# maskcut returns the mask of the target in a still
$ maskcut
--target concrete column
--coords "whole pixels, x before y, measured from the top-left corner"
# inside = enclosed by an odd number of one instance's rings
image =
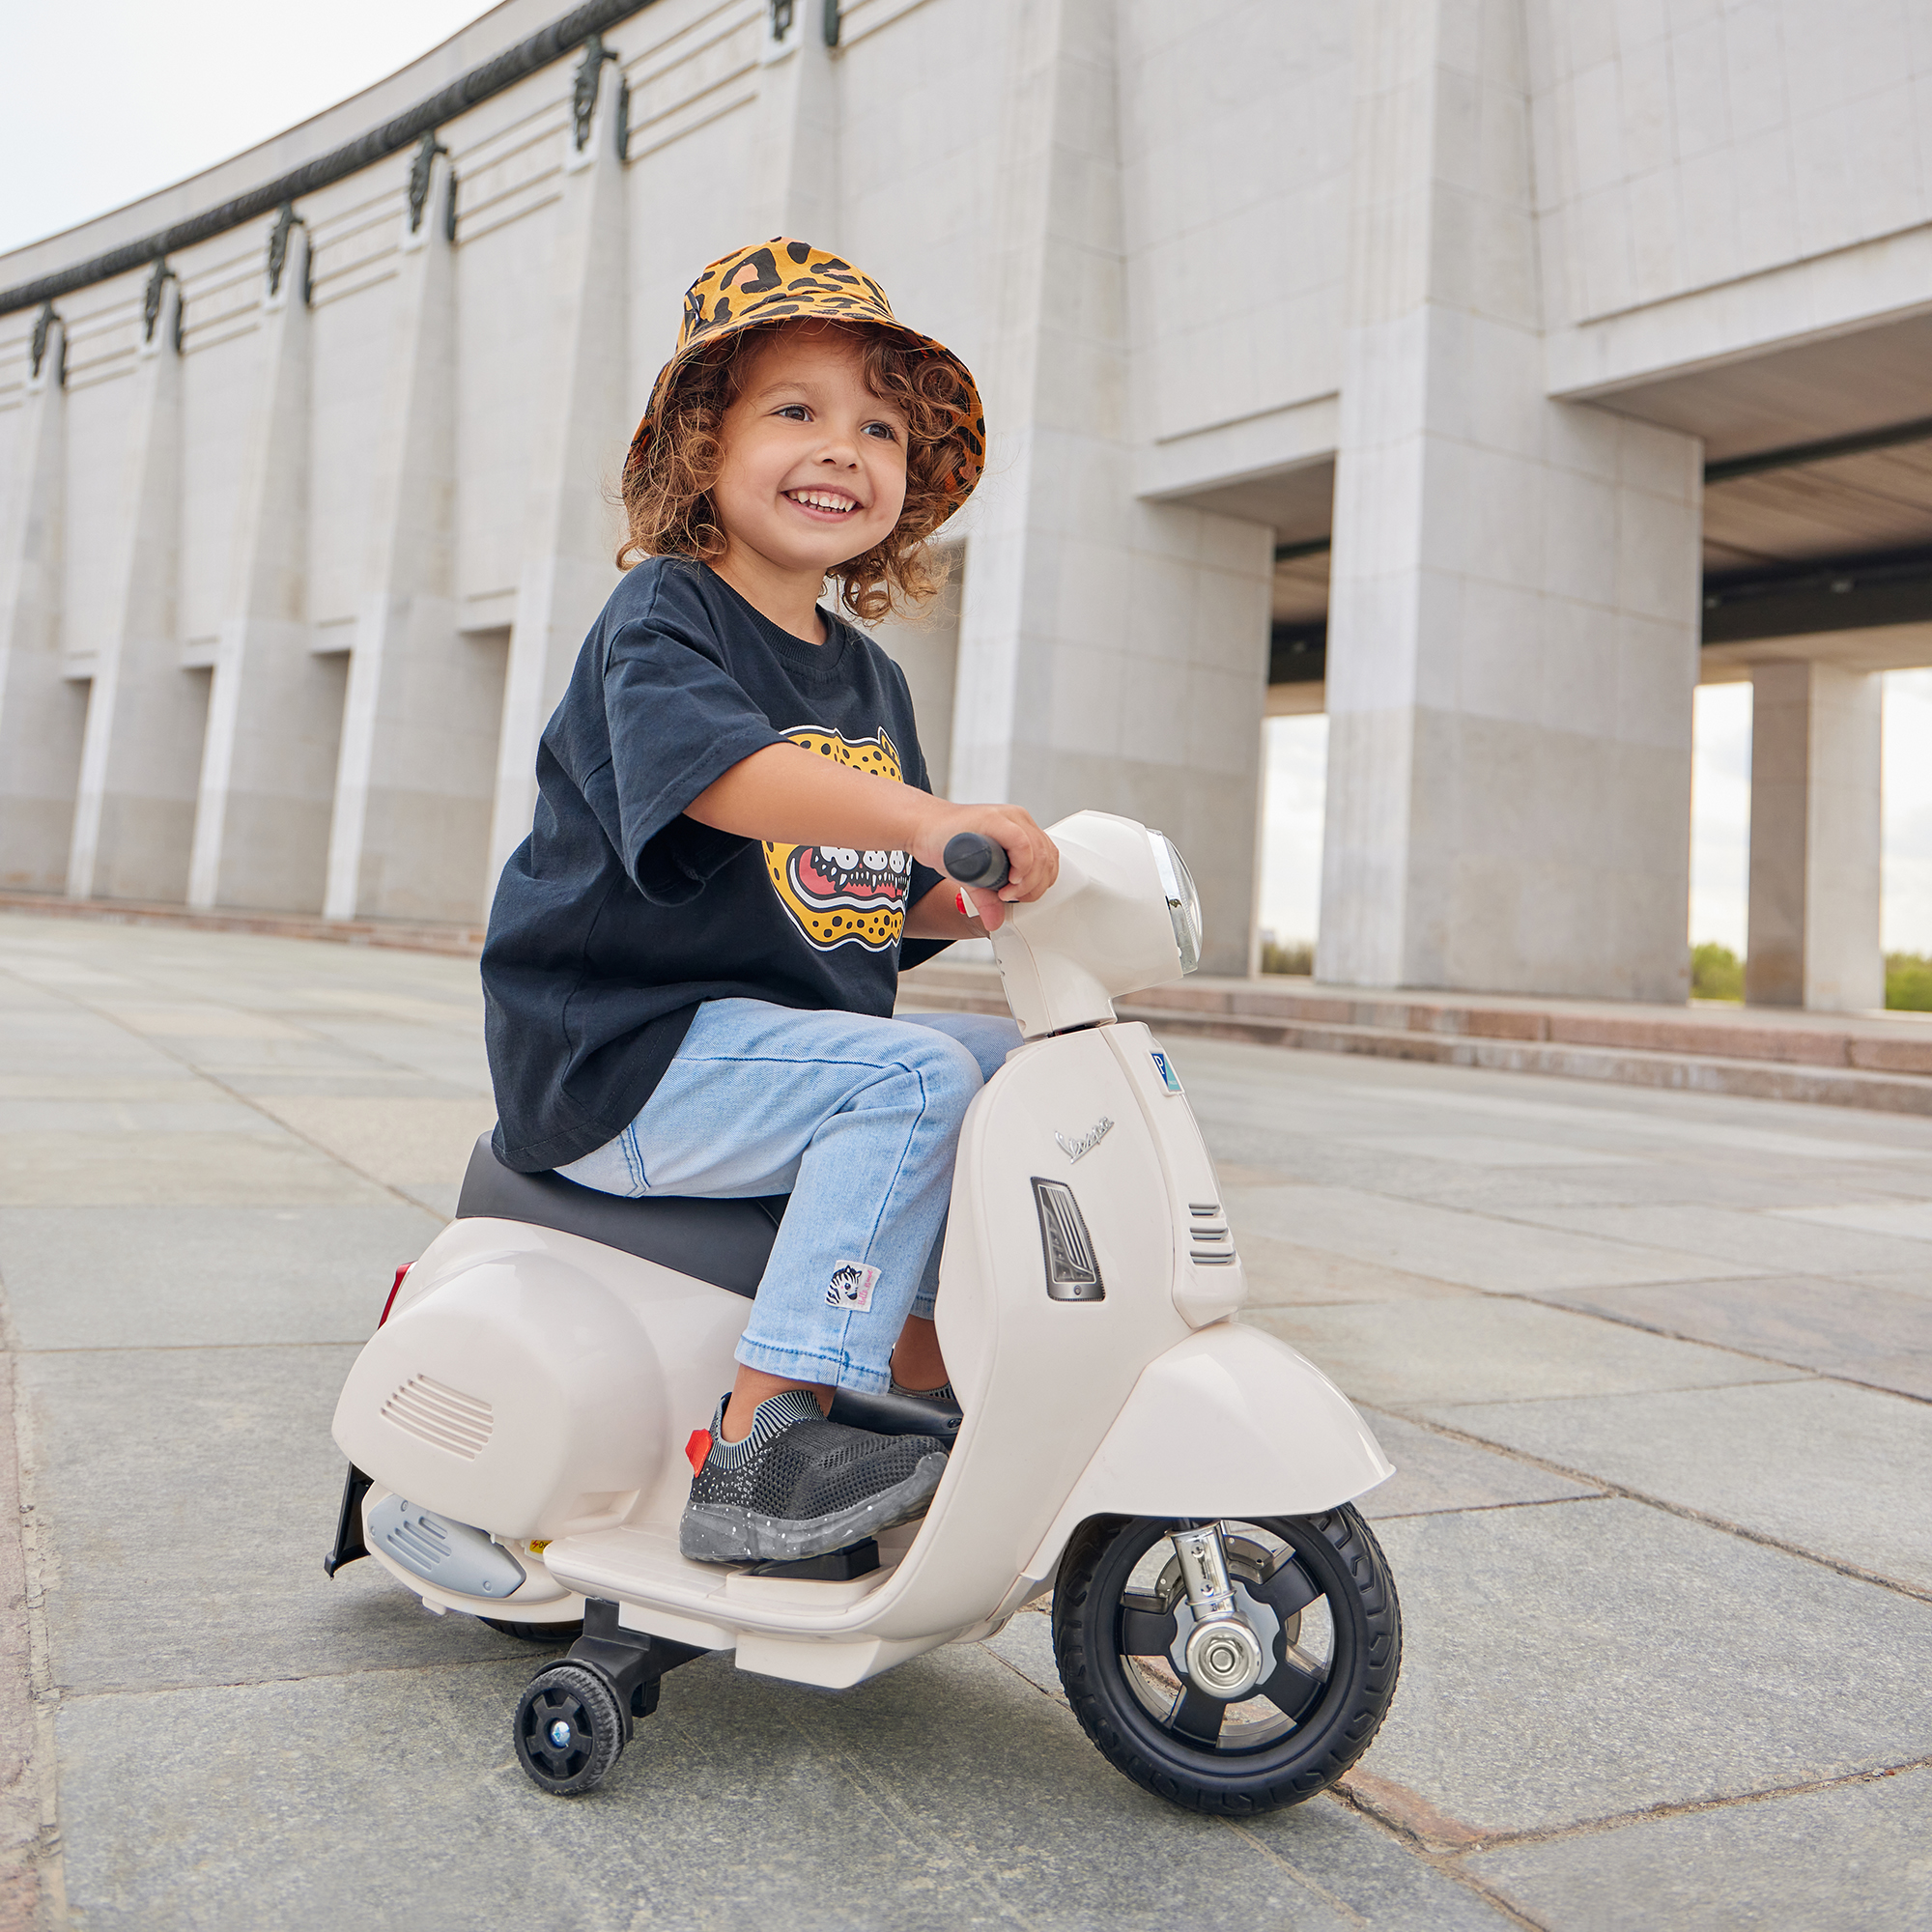
[[[1521,0],[1359,0],[1354,14],[1356,109],[1326,684],[1330,728],[1319,976],[1347,984],[1433,986],[1657,1000],[1685,998],[1691,710],[1699,611],[1700,447],[1695,440],[1546,397],[1533,225]]]
[[[951,794],[961,799],[1013,799],[1046,821],[1086,805],[1137,817],[1170,834],[1186,857],[1204,895],[1207,970],[1244,973],[1250,949],[1259,721],[1264,704],[1272,533],[1264,526],[1179,506],[1139,503],[1132,494],[1114,11],[1074,0],[1022,0],[1004,12],[1007,39],[995,190],[992,349],[979,369],[991,435],[989,469],[964,523],[967,547],[951,765]]]
[[[808,0],[793,7],[789,28],[781,38],[773,35],[768,13],[748,186],[751,199],[745,230],[747,237],[793,236],[822,247],[838,247],[838,112],[830,52],[825,46],[818,7]]]
[[[1884,1003],[1884,965],[1880,938],[1882,675],[1820,663],[1794,662],[1754,665],[1747,1000],[1751,1004],[1846,1011],[1881,1008]]]
[[[621,513],[611,507],[634,421],[625,412],[636,406],[626,382],[624,172],[613,142],[619,78],[614,61],[602,68],[596,110],[586,141],[567,157],[558,232],[548,278],[553,305],[548,335],[532,349],[530,375],[537,401],[518,596],[508,650],[489,854],[490,889],[503,862],[529,832],[535,797],[535,754],[540,735],[562,692],[582,639],[618,579],[613,557],[622,532]]]
[[[259,336],[257,391],[244,445],[231,579],[211,688],[188,895],[190,904],[319,910],[322,902],[341,713],[343,666],[311,654],[306,575],[309,493],[311,319],[307,301],[309,232],[298,222],[288,232],[285,257],[272,289],[265,283]]]
[[[455,471],[455,300],[453,252],[444,218],[451,180],[447,156],[436,156],[416,226],[404,213],[391,339],[370,498],[362,592],[349,667],[331,823],[325,913],[330,918],[403,917],[470,920],[482,893],[501,697],[500,659],[461,636],[453,575]]]
[[[113,631],[99,644],[90,694],[67,881],[69,895],[179,900],[185,895],[207,703],[208,674],[181,668],[176,607],[182,494],[182,374],[179,339],[181,286],[168,274],[152,326],[136,351],[128,451],[119,475],[121,500],[113,526],[119,550],[109,560]]]
[[[64,322],[52,317],[21,408],[15,465],[0,513],[0,886],[56,892],[65,885],[87,694],[85,683],[65,678],[61,631],[67,454]]]

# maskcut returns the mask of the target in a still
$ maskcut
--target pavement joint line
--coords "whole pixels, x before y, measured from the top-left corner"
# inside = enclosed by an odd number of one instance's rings
[[[1493,1221],[1545,1236],[1573,1232],[1500,1209],[1478,1209],[1438,1203],[1419,1204],[1413,1196],[1351,1181],[1348,1189],[1406,1208],[1426,1205],[1435,1212],[1463,1216],[1475,1221]],[[1545,1302],[1528,1290],[1487,1289],[1469,1284],[1451,1284],[1492,1298],[1536,1301],[1542,1306],[1554,1306],[1564,1312],[1615,1322],[1619,1319],[1596,1311]],[[1653,1242],[1612,1234],[1589,1233],[1589,1239],[1621,1247],[1637,1254],[1667,1254],[1675,1251]],[[1739,1280],[1735,1275],[1689,1275],[1648,1286],[1689,1287]],[[1839,1277],[1816,1274],[1806,1269],[1779,1269],[1776,1271],[1839,1286]],[[1698,1345],[1750,1357],[1748,1350],[1689,1337]],[[1733,1210],[1757,1219],[1763,1218],[1766,1210],[1746,1208]],[[1720,1256],[1702,1258],[1720,1263]]]
[[[1594,1494],[1514,1499],[1497,1502],[1461,1505],[1446,1509],[1393,1512],[1377,1518],[1373,1521],[1409,1521],[1440,1516],[1480,1514],[1520,1509],[1542,1509],[1612,1499],[1605,1490]]]
[[[495,1668],[524,1661],[514,1654],[494,1658],[455,1658],[428,1662],[372,1663],[366,1666],[322,1670],[258,1678],[212,1679],[153,1684],[109,1685],[85,1688],[51,1685],[46,1701],[61,1707],[149,1696],[195,1695],[212,1691],[255,1690],[283,1685],[355,1683],[366,1678]],[[532,1644],[528,1646],[534,1660],[546,1647]]]
[[[1494,1851],[1602,1834],[1648,1822],[1774,1803],[1796,1797],[1878,1782],[1907,1773],[1932,1769],[1932,1756],[1868,1768],[1833,1776],[1704,1799],[1670,1802],[1538,1830],[1483,1833],[1477,1841],[1440,1855],[1446,1864]]]
[[[1520,1832],[1480,1833],[1469,1827],[1470,1842],[1452,1847],[1433,1842],[1411,1824],[1382,1806],[1357,1786],[1345,1782],[1329,1794],[1394,1837],[1435,1871],[1462,1883],[1517,1923],[1535,1932],[1546,1932],[1546,1927],[1466,1867],[1466,1861],[1490,1852],[1604,1834],[1651,1821],[1720,1811],[1878,1781],[1909,1772],[1932,1767],[1932,1758],[1919,1758],[1820,1779],[1708,1799],[1669,1802],[1548,1828]]]
[[[1550,1302],[1521,1291],[1476,1291],[1492,1294],[1493,1298],[1514,1298],[1574,1314],[1581,1314],[1641,1332],[1735,1354],[1741,1359],[1805,1371],[1804,1378],[1834,1381],[1910,1402],[1932,1405],[1932,1398],[1800,1362],[1794,1362],[1729,1343],[1719,1343],[1630,1317],[1593,1309],[1577,1309],[1567,1303]],[[1828,1287],[1842,1286],[1836,1277],[1810,1275],[1795,1270],[1782,1272]],[[1706,1278],[1699,1277],[1678,1282],[1646,1285],[1661,1288],[1696,1287]],[[1766,1386],[1763,1382],[1733,1384],[1724,1386]],[[1737,1277],[1710,1278],[1720,1283]]]
[[[1325,1794],[1389,1838],[1431,1870],[1469,1891],[1524,1932],[1549,1932],[1546,1922],[1535,1918],[1461,1862],[1461,1854],[1432,1842],[1403,1820],[1382,1810],[1346,1778]]]
[[[924,1854],[935,1833],[906,1807],[890,1789],[881,1789],[870,1774],[869,1767],[844,1750],[825,1751],[821,1736],[796,1716],[787,1712],[785,1720],[791,1730],[840,1768],[850,1785],[862,1795],[895,1833],[910,1853]],[[1026,1932],[1034,1932],[1035,1921],[1002,1898],[976,1870],[969,1875],[968,1883],[985,1899],[1000,1922],[1019,1926]]]
[[[1492,1211],[1438,1207],[1436,1211],[1471,1214],[1480,1219],[1492,1219],[1512,1227],[1523,1229],[1544,1235],[1573,1232],[1552,1228],[1549,1224],[1501,1210]],[[1669,1253],[1674,1251],[1648,1241],[1641,1241],[1614,1234],[1591,1233],[1589,1238],[1627,1248],[1637,1253]],[[1682,1276],[1673,1285],[1690,1285],[1735,1279],[1739,1276]],[[1756,1220],[1765,1219],[1769,1210],[1754,1208],[1730,1209]],[[1482,1293],[1521,1296],[1524,1291],[1498,1291],[1477,1290]],[[1813,1276],[1821,1281],[1835,1282],[1836,1276]],[[1403,1200],[1406,1197],[1385,1194],[1384,1199]],[[1722,1257],[1708,1257],[1714,1262],[1722,1261]],[[1706,1344],[1717,1348],[1724,1345]]]
[[[1692,1507],[1671,1501],[1497,1441],[1435,1421],[1419,1413],[1385,1407],[1386,1411],[1429,1433],[1512,1458],[1549,1474],[1600,1487],[1598,1495],[1552,1499],[1580,1503],[1626,1499],[1801,1559],[1842,1576],[1866,1582],[1916,1602],[1932,1604],[1932,1588],[1913,1584],[1810,1549]],[[1731,1384],[1724,1386],[1781,1386],[1785,1383]],[[1572,1398],[1542,1398],[1546,1400],[1576,1400]]]
[[[1605,1392],[1597,1396],[1585,1397],[1573,1392],[1504,1397],[1464,1402],[1435,1403],[1440,1407],[1483,1406],[1527,1407],[1584,1399],[1614,1399],[1616,1395],[1679,1393],[1688,1394],[1710,1394],[1732,1388],[1778,1387],[1808,1381],[1825,1382],[1841,1379],[1800,1365],[1767,1362],[1765,1366],[1798,1369],[1799,1374],[1714,1383],[1690,1382],[1660,1388]],[[1392,1413],[1385,1403],[1380,1406]],[[1744,1357],[1749,1361],[1763,1358]]]
[[[1020,1680],[1028,1689],[1069,1711],[1071,1707],[1065,1694],[1039,1683],[1000,1653],[992,1651],[982,1639],[979,1646],[997,1662]]]
[[[426,1205],[280,1119],[254,1098],[166,1044],[164,1037],[145,1035],[116,1016],[112,1010],[100,1008],[63,989],[51,988],[71,1005],[114,1026],[130,1037],[156,1050],[264,1118],[279,1129],[379,1188],[402,1204],[419,1208],[446,1223],[450,1219]],[[419,1073],[377,1053],[367,1053],[368,1058],[403,1072]],[[328,1037],[304,1028],[315,1041],[327,1041]],[[18,980],[21,976],[9,972],[8,977]],[[353,1050],[364,1054],[368,1050],[358,1047]],[[340,1040],[327,1042],[339,1046]]]
[[[1373,1922],[1346,1901],[1304,1872],[1293,1861],[1257,1835],[1238,1819],[1223,1817],[1215,1821],[1245,1842],[1265,1860],[1279,1866],[1296,1886],[1308,1891],[1355,1925],[1369,1927]]]
[[[1903,1391],[1864,1382],[1822,1369],[1747,1350],[1729,1343],[1714,1342],[1702,1337],[1682,1335],[1594,1309],[1574,1307],[1567,1303],[1554,1302],[1527,1290],[1486,1289],[1465,1284],[1452,1284],[1485,1299],[1518,1303],[1656,1335],[1769,1367],[1801,1371],[1797,1377],[1771,1377],[1755,1382],[1734,1382],[1708,1385],[1714,1387],[1768,1386],[1793,1379],[1836,1381],[1915,1402],[1927,1400]],[[1706,1283],[1719,1284],[1741,1279],[1733,1276],[1690,1277],[1645,1286],[1663,1287],[1693,1287]],[[1333,1302],[1285,1304],[1265,1310],[1274,1314],[1301,1307],[1346,1307],[1365,1305],[1352,1299]],[[1808,1276],[1827,1286],[1840,1286],[1835,1276]],[[1520,1397],[1523,1402],[1568,1400],[1573,1397]],[[1511,1223],[1518,1226],[1542,1227],[1532,1223]],[[1406,1200],[1399,1196],[1384,1196],[1391,1200]],[[1691,1389],[1707,1385],[1691,1384]]]
[[[1551,1301],[1528,1290],[1489,1289],[1467,1284],[1450,1284],[1487,1299],[1529,1305],[1618,1327],[1655,1334],[1746,1361],[1803,1372],[1799,1378],[1834,1381],[1913,1402],[1925,1402],[1929,1399],[1747,1349],[1728,1343],[1677,1333],[1599,1310]],[[1472,1218],[1490,1219],[1546,1234],[1553,1232],[1547,1224],[1518,1220],[1506,1214],[1479,1214],[1470,1209],[1445,1208],[1440,1211],[1471,1214]],[[1742,1278],[1730,1276],[1690,1276],[1645,1286],[1676,1288],[1733,1282]],[[1778,1270],[1833,1287],[1842,1285],[1837,1277],[1811,1274],[1804,1270]],[[1649,1243],[1629,1242],[1613,1236],[1592,1236],[1634,1249],[1666,1252]],[[1357,1190],[1406,1206],[1415,1205],[1409,1197],[1365,1188]],[[1287,1304],[1287,1308],[1360,1306],[1356,1301]],[[1727,1383],[1720,1386],[1760,1386],[1789,1378],[1780,1377],[1757,1383]],[[1556,1400],[1569,1398],[1525,1398],[1529,1400]]]

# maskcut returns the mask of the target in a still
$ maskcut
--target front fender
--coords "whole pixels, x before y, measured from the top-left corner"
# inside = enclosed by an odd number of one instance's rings
[[[1045,1578],[1079,1522],[1097,1515],[1241,1520],[1315,1514],[1353,1498],[1394,1474],[1394,1467],[1349,1399],[1315,1366],[1281,1341],[1254,1327],[1223,1321],[1194,1332],[1147,1366],[1027,1569],[1031,1577]]]

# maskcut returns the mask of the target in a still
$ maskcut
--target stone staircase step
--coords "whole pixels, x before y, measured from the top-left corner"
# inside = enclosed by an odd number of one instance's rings
[[[1725,1013],[1557,1002],[1354,992],[1292,981],[1279,988],[1247,980],[1194,980],[1126,997],[1117,1010],[1166,1035],[1216,1037],[1284,1048],[1347,1053],[1746,1096],[1932,1115],[1932,1026],[1909,1019]],[[934,962],[901,979],[901,1009],[1005,1012],[996,968]]]
[[[169,925],[208,931],[237,932],[471,956],[481,953],[484,928],[456,923],[381,920],[327,920],[318,915],[234,909],[196,910],[169,902],[68,898],[64,895],[0,891],[0,910],[135,925]]]
[[[1200,1014],[1283,1022],[1295,1021],[1498,1039],[1556,1043],[1932,1075],[1932,1026],[1912,1018],[1839,1019],[1820,1014],[1767,1015],[1754,1010],[1639,1008],[1622,1010],[1608,1005],[1460,1000],[1441,996],[1350,993],[1339,989],[1256,988],[1248,981],[1222,981],[1163,987],[1129,997],[1135,1005]]]
[[[1736,1095],[1932,1115],[1932,1077],[1687,1052],[1514,1039],[1359,1026],[1192,1014],[1168,1008],[1121,1004],[1120,1017],[1142,1020],[1157,1032],[1235,1039],[1280,1047],[1347,1053]]]

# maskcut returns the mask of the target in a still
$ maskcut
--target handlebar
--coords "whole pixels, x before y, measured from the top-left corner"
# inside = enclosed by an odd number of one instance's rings
[[[996,891],[1007,883],[1009,876],[1009,864],[1006,852],[991,840],[979,834],[961,833],[951,838],[944,847],[943,860],[946,873],[958,883],[980,890]]]

